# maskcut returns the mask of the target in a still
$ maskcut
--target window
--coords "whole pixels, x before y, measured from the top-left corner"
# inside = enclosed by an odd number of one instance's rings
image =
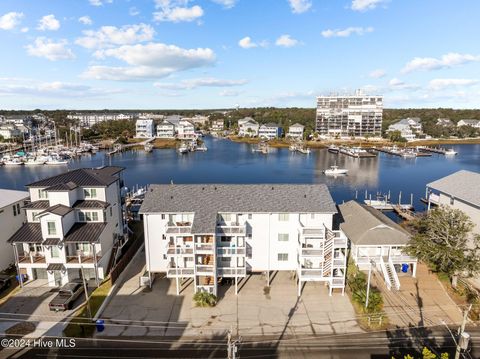
[[[60,252],[58,246],[52,246],[50,250],[51,257],[54,258],[59,258],[60,256]]]
[[[311,219],[315,219],[315,213],[311,213]]]
[[[223,221],[226,222],[230,222],[231,220],[231,214],[222,214]]]
[[[280,213],[278,216],[278,220],[281,221],[288,221],[289,219],[289,214],[287,213]]]
[[[165,214],[161,214],[161,219],[164,220],[165,220]]]
[[[288,261],[288,253],[278,253],[278,261]]]
[[[253,216],[252,215],[250,212],[248,215],[248,219],[251,220]]]
[[[82,222],[92,222],[98,221],[98,212],[79,212],[79,221]]]
[[[17,216],[16,205],[11,206],[13,207],[13,215],[16,216]]]
[[[78,217],[80,222],[85,222],[85,214],[82,212],[78,212]]]
[[[38,198],[41,199],[47,199],[48,197],[48,193],[43,189],[39,189],[38,192]]]
[[[97,190],[94,188],[90,189],[84,189],[84,197],[87,198],[96,198],[97,196]]]
[[[16,206],[17,208],[17,214],[18,214],[22,213],[20,211],[20,205],[18,202]]]
[[[110,217],[114,216],[113,215],[113,210],[111,206],[109,210],[110,210]]]
[[[223,243],[227,242],[230,243],[232,239],[232,237],[221,236],[221,242]]]
[[[76,250],[85,253],[89,253],[90,251],[90,245],[87,243],[80,243],[76,244]]]
[[[55,235],[57,234],[55,222],[49,221],[48,223],[47,221],[48,235]]]
[[[287,233],[279,233],[278,236],[278,241],[285,242],[287,242],[289,239],[289,234]]]
[[[40,221],[39,216],[39,214],[42,212],[32,212],[32,221],[34,222],[38,222]]]

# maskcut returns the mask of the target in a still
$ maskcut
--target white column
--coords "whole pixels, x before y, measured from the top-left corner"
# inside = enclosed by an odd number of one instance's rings
[[[416,278],[416,274],[417,268],[418,263],[414,263],[413,266],[413,271],[412,275],[415,279]]]
[[[235,294],[238,295],[238,277],[236,274],[235,279]]]
[[[302,283],[300,279],[300,276],[298,279],[298,297],[302,296],[301,295],[301,287]]]

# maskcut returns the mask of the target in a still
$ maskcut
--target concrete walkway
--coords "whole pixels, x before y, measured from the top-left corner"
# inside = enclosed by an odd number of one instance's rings
[[[298,299],[295,281],[290,278],[290,274],[278,272],[273,278],[269,295],[264,294],[265,279],[260,275],[252,275],[239,284],[239,296],[234,295],[234,286],[226,285],[219,287],[219,304],[213,308],[197,308],[193,302],[193,284],[185,285],[179,296],[176,296],[175,281],[157,277],[151,291],[139,287],[139,276],[143,273],[145,264],[144,252],[140,250],[125,277],[125,281],[105,310],[102,317],[106,322],[106,330],[101,333],[96,333],[96,337],[111,336],[185,336],[191,337],[200,336],[205,337],[224,336],[230,328],[237,334],[245,336],[264,335],[300,335],[354,333],[362,332],[357,323],[354,310],[347,296],[339,294],[328,296],[328,287],[318,283],[308,283],[303,290],[302,298]]]
[[[462,320],[462,314],[460,309],[448,295],[436,276],[429,271],[426,265],[419,263],[417,270],[417,278],[413,278],[409,276],[399,276],[401,285],[399,291],[392,289],[390,292],[386,287],[381,273],[375,273],[373,283],[381,289],[384,299],[384,309],[389,319],[390,324],[401,327],[410,326],[421,326],[442,325],[442,321],[448,324],[460,324]]]

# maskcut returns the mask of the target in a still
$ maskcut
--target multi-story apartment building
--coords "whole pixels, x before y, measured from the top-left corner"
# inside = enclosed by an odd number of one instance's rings
[[[132,114],[122,114],[110,113],[106,114],[92,113],[76,113],[67,115],[67,119],[74,120],[78,120],[81,127],[89,128],[98,123],[106,121],[125,120],[133,120],[135,116]]]
[[[176,137],[175,124],[167,120],[163,120],[160,124],[157,125],[156,132],[156,137],[158,138],[173,139]]]
[[[31,202],[25,207],[27,222],[7,240],[13,245],[16,266],[19,272],[27,275],[30,281],[38,278],[47,279],[50,286],[59,286],[81,276],[82,269],[86,279],[95,279],[97,283],[107,275],[108,268],[119,244],[123,240],[124,229],[120,190],[123,185],[121,175],[123,168],[119,167],[88,168],[77,169],[32,183],[27,185]]]
[[[305,127],[297,122],[289,127],[287,134],[287,137],[293,139],[301,140],[303,139],[304,131]]]
[[[195,127],[193,123],[187,120],[183,119],[181,119],[176,127],[177,138],[182,139],[193,139],[197,138],[197,134],[195,132]]]
[[[0,229],[1,227],[0,236],[0,270],[6,269],[8,267],[14,262],[14,255],[11,246],[6,242],[23,224],[25,220],[25,213],[23,208],[28,201],[29,193],[24,191],[20,191],[0,189]]]
[[[426,185],[426,198],[428,202],[428,210],[433,205],[441,205],[461,210],[470,217],[475,226],[473,231],[480,235],[480,173],[465,170],[461,170],[450,175],[442,178],[430,183]]]
[[[151,119],[140,119],[136,121],[136,138],[151,138],[155,137],[154,125],[154,121]]]
[[[259,127],[260,127],[259,123],[254,120],[254,119],[250,117],[246,117],[243,119],[238,120],[238,126],[239,130],[238,135],[241,137],[254,137],[258,136],[259,132]]]
[[[363,94],[360,90],[353,95],[339,95],[321,96],[317,97],[316,126],[316,131],[323,137],[353,137],[380,136],[382,131],[383,107],[383,96],[371,96]]]
[[[274,123],[266,123],[268,124],[263,124],[259,127],[258,136],[261,138],[269,140],[275,139],[281,137],[282,133],[282,128],[278,125]]]
[[[223,131],[225,127],[224,126],[224,120],[222,119],[218,120],[213,120],[211,124],[211,131],[214,132],[219,132]]]
[[[332,228],[333,217],[337,210],[326,185],[223,185],[208,184],[186,185],[169,184],[165,185],[150,185],[140,211],[144,219],[146,264],[148,273],[166,273],[167,278],[175,279],[178,295],[182,281],[192,278],[194,282],[195,292],[204,291],[216,294],[218,281],[222,278],[234,279],[237,292],[238,281],[255,272],[265,272],[269,286],[270,271],[290,271],[296,273],[299,296],[304,282],[317,281],[328,283],[330,295],[335,287],[344,290],[346,261],[347,239],[343,233]]]

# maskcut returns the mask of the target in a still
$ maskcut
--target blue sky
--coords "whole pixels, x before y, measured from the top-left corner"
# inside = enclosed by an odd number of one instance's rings
[[[1,0],[0,5],[0,38],[2,46],[0,61],[0,109],[105,109],[160,109],[253,107],[257,106],[314,107],[316,95],[334,92],[351,92],[361,87],[368,93],[384,95],[386,107],[435,107],[478,108],[480,93],[480,23],[477,18],[480,11],[480,2],[472,0],[136,0]]]

